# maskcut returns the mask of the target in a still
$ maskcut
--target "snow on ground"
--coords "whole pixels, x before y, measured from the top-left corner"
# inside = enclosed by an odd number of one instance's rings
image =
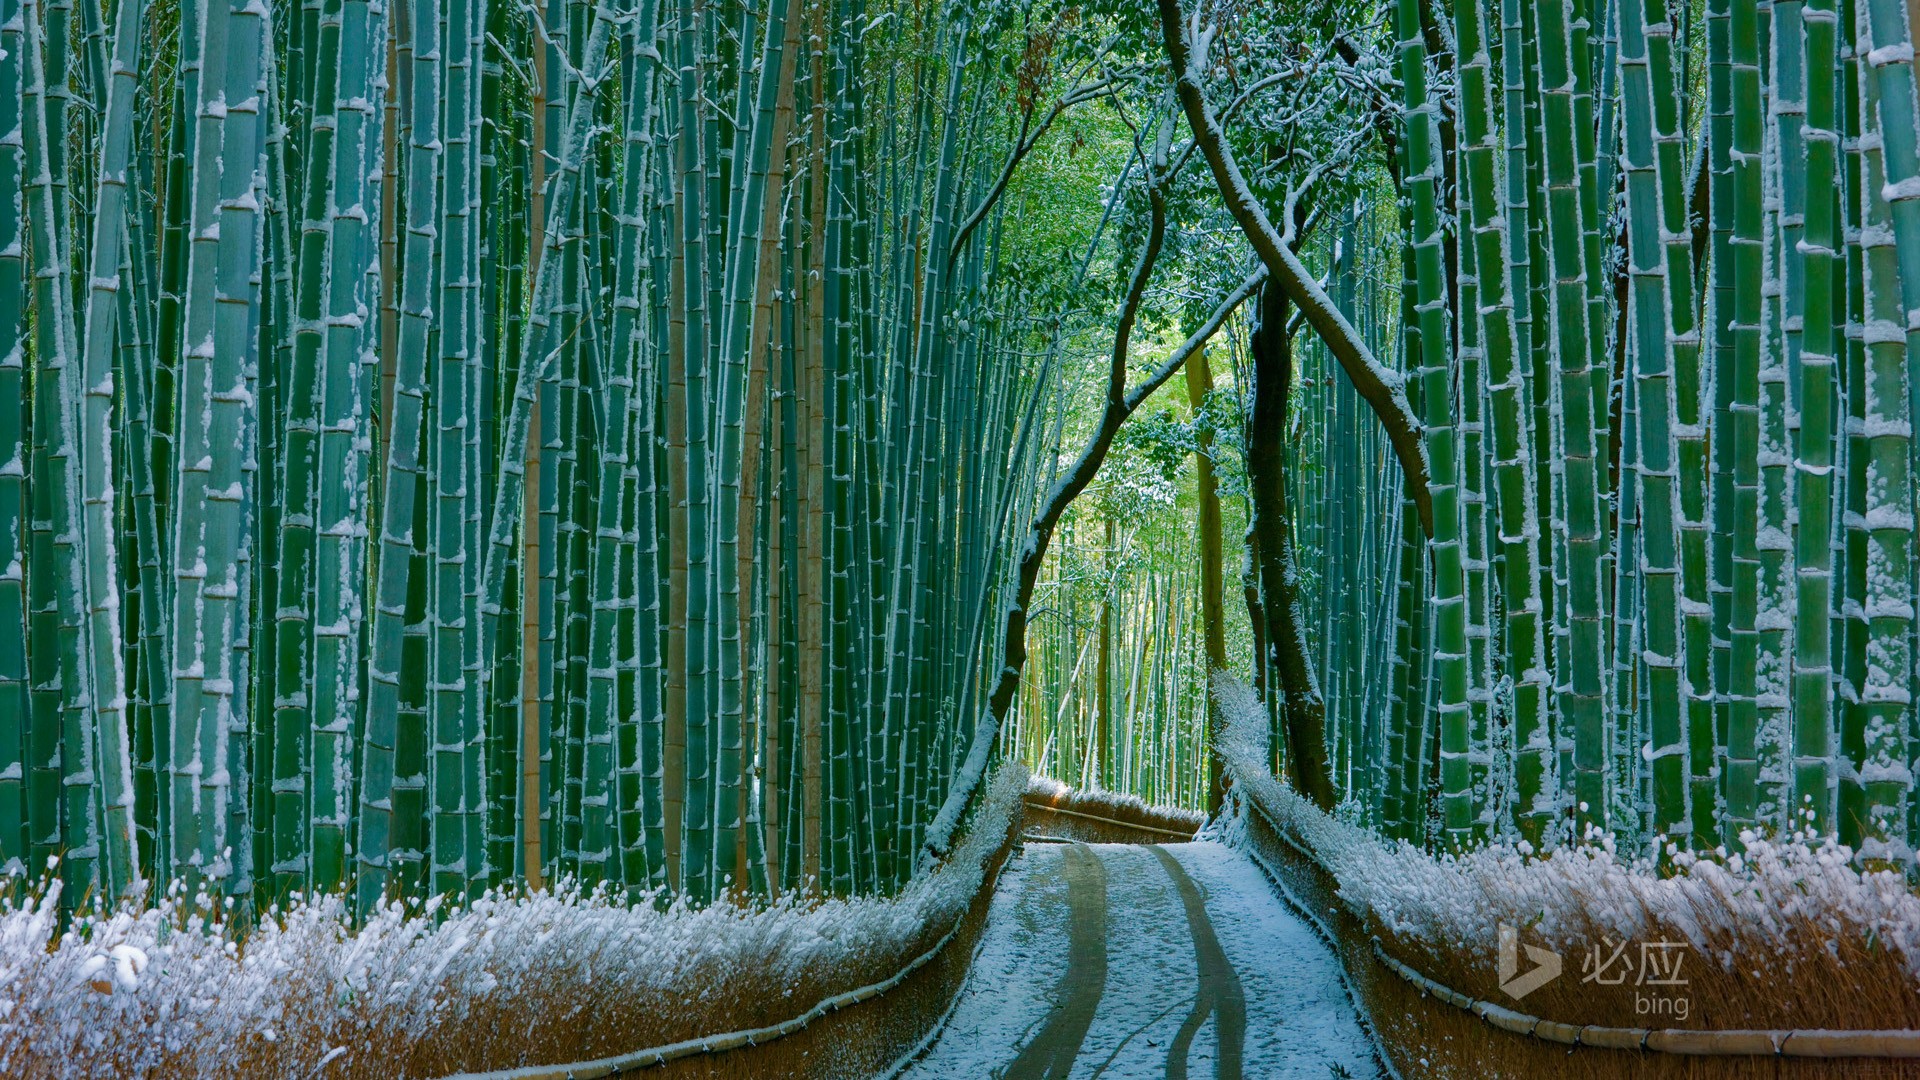
[[[949,1077],[988,1077],[1040,1028],[1051,1005],[1055,976],[1067,965],[1067,882],[1060,872],[1064,846],[1033,844],[1007,862],[989,911],[988,925],[959,1002],[938,1042],[906,1076],[918,1078]]]
[[[1370,1045],[1348,1002],[1336,960],[1304,924],[1284,908],[1246,857],[1218,843],[1164,845],[1204,903],[1204,914],[1245,1006],[1241,1075],[1279,1080],[1328,1080],[1337,1066],[1356,1079],[1378,1076]],[[1184,1060],[1190,1077],[1216,1077],[1223,1007],[1200,1013],[1200,961],[1179,886],[1152,847],[1089,844],[1081,849],[1104,869],[1106,974],[1096,1010],[1066,1074],[1075,1080],[1143,1080],[1169,1075],[1169,1055],[1188,1027]],[[1074,924],[1069,882],[1074,846],[1031,844],[1003,875],[979,956],[951,1020],[932,1050],[905,1075],[916,1080],[1010,1080],[1044,1074],[1032,1048],[1050,1032],[1055,1002],[1072,993],[1063,982]]]
[[[1370,1039],[1357,1021],[1338,961],[1306,923],[1274,897],[1273,887],[1244,855],[1217,843],[1193,843],[1165,846],[1207,893],[1207,909],[1222,947],[1243,983],[1247,1006],[1246,1055],[1248,1076],[1309,1077],[1315,1080],[1340,1075],[1331,1068],[1337,1064],[1355,1078],[1379,1076]],[[1283,1063],[1285,1071],[1270,1072],[1254,1066],[1257,1061]]]
[[[1168,1047],[1190,1012],[1196,997],[1197,965],[1185,915],[1173,884],[1146,846],[1092,845],[1108,872],[1108,979],[1093,1023],[1087,1033],[1073,1076],[1090,1075],[1104,1063],[1103,1078],[1151,1080],[1164,1075]],[[1212,1076],[1216,1051],[1215,1024],[1208,1019],[1192,1041],[1188,1060],[1194,1076]],[[1030,968],[1031,978],[1046,984],[1055,974]]]

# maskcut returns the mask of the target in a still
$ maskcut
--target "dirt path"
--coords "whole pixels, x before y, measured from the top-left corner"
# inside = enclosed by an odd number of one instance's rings
[[[1025,1046],[1003,1075],[1008,1080],[1067,1080],[1105,990],[1107,975],[1107,896],[1105,864],[1084,845],[1074,843],[1064,854],[1071,917],[1069,959],[1057,985],[1055,1006],[1043,1028]]]
[[[1283,908],[1257,870],[1238,853],[1212,842],[1159,846],[1034,844],[1011,864],[996,896],[982,950],[946,1030],[928,1054],[905,1074],[915,1080],[1116,1080],[1213,1077],[1217,1080],[1327,1080],[1331,1077],[1374,1078],[1377,1069],[1339,978],[1337,963],[1303,923]]]
[[[1189,1052],[1194,1036],[1210,1015],[1217,1019],[1218,1056],[1214,1067],[1217,1080],[1241,1080],[1246,1026],[1244,991],[1238,976],[1222,950],[1206,911],[1200,890],[1175,858],[1161,845],[1151,849],[1179,890],[1195,951],[1199,988],[1193,1007],[1169,1049],[1167,1060],[1167,1080],[1186,1080]]]

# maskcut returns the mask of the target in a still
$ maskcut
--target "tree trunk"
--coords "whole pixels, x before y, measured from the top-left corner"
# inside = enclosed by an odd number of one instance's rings
[[[1101,598],[1099,632],[1099,661],[1095,742],[1094,787],[1104,789],[1107,785],[1112,742],[1112,629],[1114,578],[1113,558],[1114,524],[1109,517],[1104,524],[1104,584]]]
[[[1196,141],[1207,160],[1220,195],[1275,282],[1296,302],[1380,421],[1406,476],[1425,533],[1433,535],[1433,513],[1427,456],[1421,440],[1421,424],[1413,414],[1403,379],[1380,365],[1360,335],[1328,297],[1253,196],[1217,117],[1207,102],[1200,78],[1193,70],[1193,50],[1178,0],[1158,0],[1165,44],[1177,95]]]
[[[1286,487],[1284,436],[1292,369],[1291,344],[1286,332],[1289,301],[1282,290],[1271,285],[1263,289],[1250,351],[1253,377],[1253,397],[1246,452],[1247,472],[1253,507],[1253,532],[1258,544],[1257,575],[1267,635],[1268,665],[1280,697],[1287,774],[1294,787],[1321,808],[1331,810],[1336,800],[1325,754],[1325,707],[1308,658],[1306,636],[1299,611]]]
[[[1260,542],[1251,516],[1243,537],[1244,550],[1240,577],[1244,602],[1247,609],[1252,636],[1253,670],[1253,688],[1256,694],[1265,700],[1269,657],[1266,646],[1267,634],[1259,584]]]
[[[1201,426],[1196,436],[1195,454],[1198,504],[1199,554],[1204,646],[1209,672],[1225,668],[1224,613],[1221,513],[1211,455],[1213,440],[1211,429]],[[1223,797],[1223,774],[1217,749],[1219,721],[1218,710],[1209,691],[1207,699],[1206,733],[1209,749],[1207,808],[1209,814],[1218,813]],[[1214,383],[1204,347],[1189,358],[1186,382],[1190,404],[1197,420]]]

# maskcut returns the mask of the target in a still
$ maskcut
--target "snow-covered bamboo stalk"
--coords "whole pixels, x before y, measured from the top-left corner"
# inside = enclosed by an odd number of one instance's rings
[[[127,194],[135,122],[134,99],[143,33],[144,3],[126,1],[115,12],[102,131],[85,307],[75,325],[83,355],[79,377],[82,389],[74,430],[79,443],[78,475],[81,490],[84,574],[94,751],[93,798],[101,813],[102,883],[108,895],[119,896],[143,883],[134,842],[133,783],[128,704],[130,696],[122,642],[121,594],[114,469],[116,352],[120,322],[119,290],[132,285],[121,276],[128,213]]]
[[[1409,172],[1403,179],[1409,190],[1419,347],[1418,366],[1411,373],[1421,386],[1420,407],[1432,502],[1431,559],[1428,600],[1437,620],[1432,656],[1439,687],[1439,756],[1443,822],[1452,843],[1467,843],[1474,815],[1471,779],[1468,695],[1471,681],[1463,559],[1462,518],[1456,439],[1457,412],[1452,393],[1452,341],[1445,250],[1438,217],[1438,189],[1443,181],[1437,126],[1426,89],[1426,52],[1417,0],[1402,0],[1396,6],[1396,33],[1399,43],[1399,71],[1407,112],[1403,135]]]
[[[1856,656],[1841,676],[1851,688],[1842,701],[1838,743],[1847,760],[1839,785],[1837,828],[1842,840],[1877,858],[1910,859],[1911,835],[1902,841],[1912,786],[1910,729],[1911,693],[1900,674],[1911,669],[1912,583],[1912,463],[1907,330],[1902,324],[1898,258],[1889,205],[1883,195],[1885,176],[1879,131],[1878,88],[1872,78],[1860,78],[1857,91],[1862,121],[1859,190],[1865,304],[1861,338],[1864,357],[1851,375],[1849,472],[1847,610],[1849,622],[1866,633]]]
[[[393,792],[396,780],[396,749],[399,740],[404,637],[417,506],[424,474],[420,454],[426,390],[426,354],[432,313],[433,259],[436,248],[437,193],[435,183],[440,152],[437,36],[440,19],[427,1],[403,0],[412,37],[411,98],[403,107],[409,115],[409,147],[405,164],[407,220],[399,298],[399,343],[382,485],[384,500],[372,600],[374,607],[369,645],[365,734],[360,750],[361,793],[355,836],[357,910],[364,915],[388,894],[395,865]]]
[[[42,28],[37,4],[24,4],[24,150],[28,170],[23,188],[33,285],[35,374],[34,537],[28,563],[49,568],[39,579],[41,596],[28,597],[40,625],[29,628],[43,664],[37,686],[32,765],[40,768],[42,791],[30,793],[35,839],[54,850],[68,849],[61,871],[68,887],[84,891],[100,884],[101,835],[93,781],[95,750],[91,727],[90,664],[86,658],[83,554],[75,550],[82,517],[76,452],[80,360],[67,277],[74,255],[63,205],[68,168],[64,134],[67,104],[67,12],[54,6]]]
[[[1811,0],[1801,13],[1801,47],[1807,87],[1804,126],[1806,204],[1803,237],[1796,246],[1803,252],[1805,278],[1800,351],[1793,389],[1799,421],[1794,468],[1795,539],[1794,640],[1792,675],[1792,805],[1819,832],[1832,831],[1836,777],[1834,773],[1834,650],[1832,646],[1834,576],[1835,474],[1840,433],[1834,421],[1841,398],[1836,369],[1844,343],[1837,329],[1836,308],[1844,319],[1845,295],[1835,297],[1835,265],[1843,243],[1835,193],[1841,184],[1840,139],[1841,113],[1837,80],[1838,16],[1833,0]]]
[[[485,799],[479,787],[477,719],[479,709],[478,616],[470,610],[469,570],[478,571],[480,553],[469,544],[468,521],[477,514],[481,480],[468,446],[469,431],[477,433],[480,418],[471,372],[481,361],[481,332],[475,300],[479,286],[479,250],[475,219],[479,148],[471,120],[477,109],[479,17],[483,5],[473,0],[447,0],[437,9],[425,8],[422,20],[438,18],[436,37],[422,30],[421,47],[438,50],[436,79],[441,106],[437,235],[441,278],[434,303],[439,343],[430,390],[435,421],[429,440],[429,645],[428,666],[429,791],[433,809],[429,862],[433,892],[461,895],[485,878],[475,819]]]
[[[1547,638],[1550,614],[1543,585],[1549,580],[1541,543],[1545,516],[1540,483],[1544,464],[1535,459],[1534,398],[1542,389],[1532,380],[1533,352],[1545,336],[1535,319],[1536,270],[1532,259],[1535,192],[1529,182],[1528,73],[1535,67],[1528,62],[1520,0],[1503,0],[1501,5],[1502,89],[1500,116],[1505,136],[1501,199],[1513,342],[1511,357],[1505,361],[1494,351],[1498,330],[1489,328],[1487,371],[1491,401],[1497,513],[1505,557],[1507,671],[1514,679],[1512,733],[1515,821],[1524,839],[1540,844],[1554,816],[1558,785],[1554,778],[1549,711],[1553,698],[1548,672]],[[1481,272],[1482,290],[1489,286],[1489,274]]]
[[[24,868],[29,852],[26,776],[29,709],[24,541],[28,510],[26,480],[27,462],[27,296],[24,215],[24,20],[20,0],[0,2],[0,124],[0,191],[9,192],[0,202],[0,866],[18,860]]]
[[[358,574],[366,559],[369,460],[374,402],[365,376],[376,342],[370,276],[377,280],[378,203],[371,201],[366,178],[384,167],[382,132],[375,120],[386,40],[385,5],[352,0],[342,5],[340,59],[335,97],[332,170],[327,186],[328,295],[318,383],[317,517],[314,522],[312,731],[305,808],[309,882],[317,891],[332,892],[346,883],[357,763],[355,739],[363,720],[359,673],[367,611]]]
[[[1573,133],[1572,137],[1549,135],[1542,149],[1545,165],[1545,204],[1552,306],[1544,312],[1551,326],[1553,355],[1557,364],[1558,437],[1561,485],[1553,524],[1559,538],[1568,634],[1563,654],[1568,669],[1556,672],[1562,741],[1571,743],[1573,772],[1562,777],[1573,800],[1579,825],[1603,822],[1606,805],[1604,786],[1605,685],[1602,661],[1606,651],[1603,568],[1609,545],[1603,518],[1605,455],[1594,443],[1596,382],[1605,383],[1605,372],[1598,362],[1589,293],[1597,291],[1587,256],[1590,236],[1597,240],[1599,230],[1589,192],[1591,160],[1580,152],[1593,146],[1578,125],[1588,74],[1577,61],[1584,51],[1584,35],[1567,23],[1567,9],[1551,4],[1537,7],[1536,61],[1541,95],[1540,117],[1546,133]]]
[[[1684,139],[1673,71],[1670,26],[1651,20],[1649,6],[1639,0],[1622,0],[1619,22],[1624,137],[1621,164],[1627,191],[1632,324],[1633,418],[1637,428],[1637,508],[1641,516],[1639,584],[1641,662],[1649,680],[1644,721],[1651,754],[1652,829],[1665,835],[1689,829],[1687,713],[1683,690],[1684,658],[1681,631],[1680,530],[1686,514],[1680,509],[1676,452],[1676,367],[1697,364],[1691,248],[1683,227],[1687,216],[1681,157]],[[1617,557],[1631,559],[1634,553],[1622,545]],[[1664,242],[1670,235],[1681,235],[1679,243]],[[1630,482],[1623,465],[1622,490]]]

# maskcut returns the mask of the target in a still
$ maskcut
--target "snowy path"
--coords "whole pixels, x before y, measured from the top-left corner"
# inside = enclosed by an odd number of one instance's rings
[[[1124,1078],[1322,1080],[1378,1076],[1368,1043],[1341,983],[1337,962],[1310,929],[1283,906],[1259,872],[1241,855],[1219,844],[1204,842],[1155,846],[1030,844],[1002,875],[980,955],[940,1041],[905,1076],[917,1080],[1120,1080]]]

